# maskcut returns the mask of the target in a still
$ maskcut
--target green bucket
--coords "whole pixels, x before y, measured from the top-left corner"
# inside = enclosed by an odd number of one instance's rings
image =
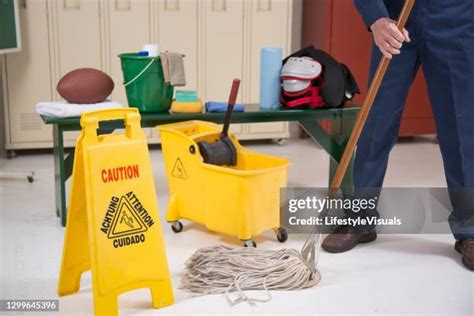
[[[173,86],[164,83],[164,78],[161,61],[160,57],[148,57],[140,56],[135,53],[120,54],[121,63],[124,79],[124,84],[129,106],[138,108],[140,112],[167,112],[170,108],[173,96]]]

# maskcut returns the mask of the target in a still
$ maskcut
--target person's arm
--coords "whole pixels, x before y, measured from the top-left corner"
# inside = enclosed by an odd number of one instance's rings
[[[369,30],[373,23],[381,18],[389,18],[389,14],[386,6],[383,0],[354,0],[354,4],[361,15],[367,27]]]
[[[362,16],[367,27],[372,31],[375,44],[377,45],[384,56],[391,59],[393,55],[397,55],[401,53],[400,49],[401,49],[403,42],[410,42],[409,32],[404,28],[402,32],[396,27],[396,22],[390,19],[387,8],[383,0],[354,0],[354,4]]]

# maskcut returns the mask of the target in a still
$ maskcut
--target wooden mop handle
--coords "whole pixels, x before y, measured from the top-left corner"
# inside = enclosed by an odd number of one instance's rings
[[[342,157],[330,186],[329,196],[333,196],[336,194],[340,187],[359,139],[378,91],[390,62],[390,59],[383,56],[380,62],[365,99],[360,112],[356,121],[352,132]],[[406,26],[407,21],[416,0],[406,0],[397,22],[397,26],[401,31]]]

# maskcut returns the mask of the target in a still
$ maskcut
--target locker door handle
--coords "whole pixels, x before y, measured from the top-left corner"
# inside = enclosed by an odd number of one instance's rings
[[[225,0],[213,0],[212,3],[212,11],[215,12],[225,12],[227,8],[227,1]]]
[[[178,0],[165,0],[165,11],[179,11],[180,9],[180,1]]]
[[[257,3],[257,11],[262,12],[268,12],[272,11],[272,0],[258,0]]]
[[[129,0],[115,0],[115,10],[118,11],[131,11],[131,1]]]
[[[80,10],[80,0],[63,0],[63,5],[65,10]]]

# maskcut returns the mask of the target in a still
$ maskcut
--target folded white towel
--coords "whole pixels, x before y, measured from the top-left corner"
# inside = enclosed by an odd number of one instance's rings
[[[63,101],[51,101],[47,102],[39,102],[36,106],[36,110],[38,114],[43,115],[60,118],[73,117],[78,117],[82,115],[82,113],[100,110],[115,108],[120,108],[124,107],[120,103],[112,101],[105,101],[100,103],[90,104],[74,104]]]

